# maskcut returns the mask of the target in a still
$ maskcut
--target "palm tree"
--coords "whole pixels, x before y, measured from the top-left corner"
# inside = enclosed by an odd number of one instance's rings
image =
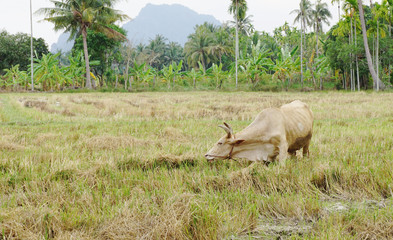
[[[159,35],[156,35],[155,39],[151,39],[149,44],[146,47],[147,54],[150,56],[149,59],[148,64],[153,67],[157,68],[161,68],[163,64],[164,58],[163,60],[166,50],[167,46],[166,42],[169,41],[163,35],[157,34]]]
[[[370,73],[371,74],[374,81],[374,86],[375,88],[377,84],[383,88],[384,88],[384,86],[383,82],[381,82],[378,76],[375,71],[372,60],[368,44],[367,34],[365,20],[364,16],[363,5],[362,0],[358,0],[358,5],[360,20],[362,29],[362,33],[364,42],[364,46],[366,55],[367,62]]]
[[[202,25],[203,26],[197,26],[195,33],[188,36],[188,40],[185,45],[184,50],[185,56],[187,60],[189,65],[193,67],[198,67],[198,63],[200,61],[205,71],[207,65],[211,62],[210,54],[211,50],[210,49],[214,42],[212,34],[206,27]]]
[[[322,27],[322,23],[327,23],[325,24],[329,25],[329,21],[328,18],[332,18],[332,16],[330,12],[326,3],[322,3],[321,0],[317,0],[317,2],[314,9],[311,10],[312,16],[311,16],[314,22],[314,26],[316,35],[316,54],[318,58],[319,52],[318,45],[319,41],[318,36],[319,36],[319,32],[323,31]]]
[[[90,68],[88,51],[87,46],[87,29],[91,29],[97,32],[101,32],[109,37],[125,39],[125,36],[109,27],[109,25],[114,23],[119,20],[122,21],[128,18],[128,16],[120,13],[120,12],[112,8],[114,4],[118,0],[99,0],[101,1],[93,0],[50,0],[55,6],[52,8],[40,8],[37,12],[46,16],[44,20],[54,23],[54,30],[65,30],[65,32],[70,32],[70,39],[74,38],[81,33],[83,38],[84,53],[86,69],[86,87],[89,88],[95,87],[95,82],[90,80]]]
[[[239,18],[237,22],[237,24],[236,21],[230,21],[230,23],[234,25],[236,27],[236,23],[237,25],[238,29],[238,33],[240,33],[247,36],[251,36],[251,35],[254,31],[255,30],[253,25],[252,24],[252,19],[253,15],[249,15],[242,19]]]
[[[310,22],[311,8],[311,4],[309,0],[301,0],[300,4],[299,5],[299,9],[296,9],[290,12],[293,13],[297,14],[296,19],[295,17],[294,23],[299,22],[301,23],[301,32],[302,30],[301,37],[301,59],[300,57],[301,63],[301,84],[303,89],[303,86],[303,40],[303,36],[305,33],[306,24],[308,25]]]
[[[166,60],[165,58],[166,63],[179,62],[182,60],[183,60],[183,49],[181,45],[176,42],[170,42],[167,46],[166,52],[165,55]]]
[[[236,24],[236,38],[235,57],[235,61],[236,81],[236,89],[238,85],[238,67],[239,47],[239,38],[238,34],[239,28],[239,20],[243,19],[246,17],[246,13],[248,9],[248,8],[246,0],[231,0],[231,4],[229,8],[229,13],[233,14],[235,18]]]
[[[213,45],[209,48],[210,52],[209,53],[214,56],[217,56],[219,61],[218,65],[222,63],[222,56],[227,55],[235,53],[234,52],[232,48],[232,42],[230,39],[229,33],[229,29],[225,27],[221,27],[215,32],[214,33],[214,41]]]

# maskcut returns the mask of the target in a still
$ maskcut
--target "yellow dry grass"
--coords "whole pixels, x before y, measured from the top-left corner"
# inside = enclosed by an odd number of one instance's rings
[[[183,93],[148,93],[8,94],[0,95],[0,238],[5,239],[245,239],[254,238],[333,239],[393,239],[393,136],[393,93],[366,93],[323,92],[309,93],[188,92]],[[288,159],[285,166],[256,164],[251,165],[245,161],[220,161],[209,163],[202,157],[224,132],[216,126],[228,121],[236,132],[247,126],[263,108],[277,107],[296,99],[309,103],[315,117],[314,130],[309,158],[300,157]]]

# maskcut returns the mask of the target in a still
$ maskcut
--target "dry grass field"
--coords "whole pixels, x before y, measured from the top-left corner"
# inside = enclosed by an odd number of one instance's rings
[[[0,239],[393,239],[393,93],[254,93],[189,92],[185,93],[148,93],[0,94]],[[216,126],[225,121],[231,124],[235,132],[247,126],[260,111],[267,107],[277,107],[297,98],[309,104],[315,115],[314,131],[309,158],[288,159],[284,167],[278,164],[249,166],[249,162],[228,160],[208,163],[203,156],[224,132]]]

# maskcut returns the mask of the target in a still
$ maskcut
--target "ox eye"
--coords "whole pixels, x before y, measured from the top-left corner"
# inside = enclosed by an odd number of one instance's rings
[[[222,145],[224,143],[220,142],[219,141],[218,145]]]

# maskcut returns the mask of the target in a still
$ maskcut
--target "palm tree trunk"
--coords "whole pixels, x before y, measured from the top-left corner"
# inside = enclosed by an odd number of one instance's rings
[[[352,50],[351,49],[350,56],[350,77],[351,91],[355,90],[354,89],[354,81],[353,76],[354,78],[353,63],[352,64],[353,60]],[[350,31],[349,40],[349,44],[352,45],[353,41],[353,18],[351,15],[350,24],[351,29]]]
[[[84,53],[86,69],[86,88],[91,89],[92,89],[92,85],[90,75],[90,70],[89,61],[87,45],[87,29],[83,27],[82,32],[83,41]]]
[[[116,80],[115,85],[115,89],[117,89],[118,85],[118,75],[116,72]]]
[[[378,20],[379,20],[377,17],[377,30],[376,47],[376,73],[379,79],[379,24]],[[377,80],[377,91],[379,91],[379,83]]]
[[[389,37],[391,37],[392,26],[392,22],[390,20],[388,23]],[[391,59],[389,59],[388,68],[389,76],[391,76]],[[389,11],[389,19],[392,19],[391,11]]]
[[[319,43],[318,36],[319,38],[319,33],[318,29],[319,29],[317,26],[316,35],[316,55],[318,59],[319,55],[319,51],[318,47]]]
[[[340,19],[341,18],[340,13],[340,1],[338,1],[338,19]]]
[[[355,53],[356,66],[357,80],[358,91],[360,91],[360,85],[359,72],[359,68],[357,54]],[[355,34],[354,32],[355,38],[355,46],[357,46],[357,23],[356,23],[357,21],[355,20]]]
[[[15,76],[14,75],[12,76],[13,82],[13,87],[15,91],[16,89],[16,85]]]
[[[34,74],[34,70],[33,65],[34,65],[33,58],[33,29],[32,12],[32,0],[30,0],[30,23],[31,31],[30,44],[31,56],[30,54],[31,60],[31,90],[34,91],[34,77],[33,79]]]
[[[349,64],[349,72],[350,88],[352,92],[352,55],[350,51],[349,56],[350,61]],[[352,26],[351,29],[350,33],[348,37],[349,37],[349,45],[351,45],[351,38]]]
[[[236,50],[235,57],[235,68],[236,74],[236,88],[238,88],[238,66],[239,44],[238,27],[238,1],[236,1],[236,41],[235,52]]]
[[[320,78],[320,90],[324,90],[323,89],[322,77],[318,77]]]
[[[375,64],[376,60],[375,50],[376,48],[375,37],[375,33],[373,33],[373,41],[372,50],[372,54],[373,64],[374,68],[376,68]]]
[[[378,85],[380,81],[380,80],[377,75],[374,68],[368,44],[366,29],[366,26],[364,16],[363,5],[362,0],[358,0],[358,5],[360,18],[362,29],[362,33],[364,42],[364,46],[366,55],[367,62],[370,73],[371,74],[374,81],[374,87],[378,81]]]
[[[320,23],[318,19],[315,21],[317,21],[315,25],[316,41],[316,55],[318,59],[319,56],[319,28],[321,23],[322,25],[321,21]]]
[[[300,57],[301,65],[301,86],[303,90],[303,27],[304,29],[303,25],[303,21],[301,21],[301,59]]]
[[[125,83],[125,88],[127,91],[127,83],[128,77],[129,65],[130,59],[128,56],[127,61],[127,63],[125,71],[125,79],[124,77]]]

